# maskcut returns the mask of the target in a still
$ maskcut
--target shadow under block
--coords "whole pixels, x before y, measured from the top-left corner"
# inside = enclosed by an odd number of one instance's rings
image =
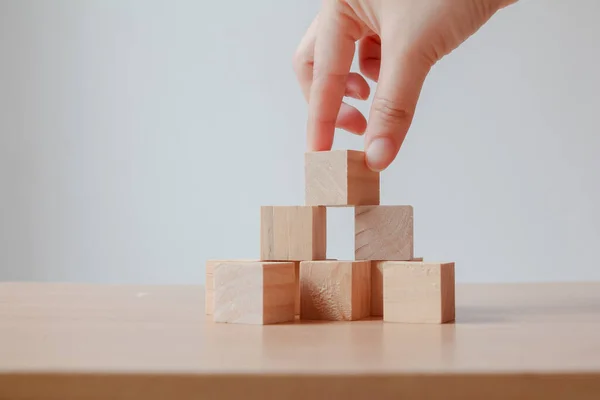
[[[383,320],[387,322],[422,323],[444,323],[454,321],[455,317],[455,263],[407,262],[387,261],[381,263],[383,271]]]
[[[213,317],[215,322],[247,324],[272,324],[291,321],[295,320],[295,303],[296,299],[295,280],[295,266],[293,262],[225,262],[215,266],[214,273],[215,292]]]
[[[414,230],[413,223],[413,206],[357,206],[355,210],[355,260],[397,260],[408,261],[412,260],[414,248],[413,239]]]
[[[369,169],[366,164],[364,152],[349,150],[336,150],[332,151],[312,152],[305,153],[305,205],[337,206],[360,205],[378,205],[380,201],[380,174]]]
[[[358,320],[370,316],[371,286],[371,263],[367,261],[302,261],[300,265],[300,318],[304,320],[327,320],[331,321],[352,320]]]
[[[327,235],[326,224],[327,220],[325,207],[307,206],[262,206],[261,211],[261,234],[260,239],[261,247],[260,260],[273,260],[277,261],[288,260],[292,261],[313,260],[321,260],[326,259]]]

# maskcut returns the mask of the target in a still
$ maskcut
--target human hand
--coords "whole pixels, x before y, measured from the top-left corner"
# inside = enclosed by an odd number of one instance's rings
[[[341,128],[356,134],[364,134],[367,163],[371,169],[380,171],[388,167],[395,158],[411,124],[423,83],[432,66],[473,34],[501,8],[517,0],[324,0],[322,10],[312,23],[300,44],[294,58],[294,67],[305,97],[309,103],[308,124],[308,146],[311,151],[331,150],[335,128]],[[370,89],[365,77],[378,83],[371,107],[369,121],[355,108],[342,101],[344,96],[364,100],[369,97]],[[356,47],[358,41],[360,74],[350,70]]]

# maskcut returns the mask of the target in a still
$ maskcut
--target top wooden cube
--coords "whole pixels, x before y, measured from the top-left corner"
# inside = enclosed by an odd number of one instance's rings
[[[369,169],[366,164],[365,153],[361,151],[345,150],[334,150],[336,151],[309,152],[305,154],[305,205],[335,206],[379,205],[380,199],[380,174]]]

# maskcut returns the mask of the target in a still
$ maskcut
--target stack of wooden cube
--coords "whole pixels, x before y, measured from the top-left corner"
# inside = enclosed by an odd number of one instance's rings
[[[293,321],[299,316],[299,320],[357,320],[369,317],[381,317],[388,322],[425,323],[443,323],[453,321],[455,316],[454,295],[454,263],[427,262],[413,257],[413,206],[380,205],[380,173],[371,171],[366,165],[364,152],[345,150],[311,152],[305,154],[305,206],[265,206],[261,208],[260,260],[211,260],[206,263],[206,313],[213,316],[215,322],[269,324]],[[345,207],[355,207],[355,259],[347,261],[327,260],[327,207]]]

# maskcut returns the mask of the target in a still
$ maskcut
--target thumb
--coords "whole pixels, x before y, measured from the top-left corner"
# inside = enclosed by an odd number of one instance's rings
[[[377,88],[371,107],[368,124],[365,134],[366,163],[372,170],[381,171],[388,167],[395,158],[410,127],[420,93],[425,79],[431,68],[431,64],[426,58],[410,52],[396,48],[386,49],[382,39],[382,49],[381,66]]]

